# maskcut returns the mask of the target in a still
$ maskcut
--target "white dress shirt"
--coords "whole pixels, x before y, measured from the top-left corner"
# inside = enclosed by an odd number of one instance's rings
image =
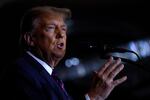
[[[46,71],[51,75],[53,70],[51,66],[50,66],[46,63],[32,54],[30,51],[27,51],[27,55],[28,54],[32,57],[43,66]]]

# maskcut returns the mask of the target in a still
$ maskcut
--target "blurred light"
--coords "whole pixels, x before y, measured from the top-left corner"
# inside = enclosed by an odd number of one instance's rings
[[[73,66],[75,66],[79,65],[80,61],[78,58],[73,57],[71,58],[66,60],[65,62],[65,66],[69,68]]]
[[[65,66],[69,68],[70,67],[72,66],[70,58],[69,60],[68,58],[65,62]]]
[[[138,49],[136,42],[130,42],[129,44],[129,48],[133,51],[139,54]],[[133,55],[129,56],[130,59],[130,56],[133,60],[137,60],[138,59],[136,55],[135,54],[131,54]]]
[[[149,39],[145,39],[143,40],[136,41],[134,42],[130,42],[129,45],[130,49],[133,51],[137,52],[141,57],[145,57],[150,56],[150,45],[148,41],[149,41]]]
[[[139,47],[140,55],[144,57],[149,56],[150,54],[150,46],[148,42],[149,41],[140,41],[139,43]]]
[[[135,42],[131,42],[130,41],[129,46],[132,51],[137,52],[138,50],[137,46]]]
[[[78,58],[72,58],[71,61],[72,65],[76,66],[76,64],[77,66],[80,62]]]
[[[79,76],[80,77],[84,76],[86,73],[85,67],[81,65],[80,64],[77,68],[77,73]]]
[[[91,46],[90,44],[90,48],[93,48],[92,44]]]

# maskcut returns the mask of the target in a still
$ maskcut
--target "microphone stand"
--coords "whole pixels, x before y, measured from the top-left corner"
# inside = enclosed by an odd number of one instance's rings
[[[120,57],[113,56],[111,55],[107,55],[107,53],[103,53],[103,55],[101,55],[101,58],[104,59],[109,59],[110,56],[112,56],[115,60],[119,58],[124,62],[126,62],[132,64],[136,66],[144,71],[149,72],[150,74],[150,69],[147,69],[142,62],[142,60],[139,56],[138,54],[133,51],[130,51],[129,49],[129,53],[133,53],[138,57],[139,61],[139,62],[128,59]],[[120,53],[120,52],[119,51],[119,53]]]

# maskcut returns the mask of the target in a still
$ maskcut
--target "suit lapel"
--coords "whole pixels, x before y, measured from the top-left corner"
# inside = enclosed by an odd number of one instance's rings
[[[68,100],[68,96],[64,93],[60,87],[49,74],[40,63],[39,64],[36,60],[26,53],[25,55],[25,59],[29,62],[30,62],[30,63],[33,67],[37,67],[35,69],[39,72],[41,77],[44,77],[42,78],[46,81],[45,84],[46,84],[45,87],[48,93],[49,93],[53,90],[55,93],[56,95],[57,93],[58,98],[62,100]],[[41,81],[43,80],[38,80]]]

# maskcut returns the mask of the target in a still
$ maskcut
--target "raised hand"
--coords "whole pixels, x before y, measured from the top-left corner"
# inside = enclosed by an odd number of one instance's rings
[[[111,92],[114,88],[115,87],[120,84],[124,82],[127,78],[127,76],[125,76],[119,79],[114,80],[115,76],[124,68],[124,66],[121,62],[121,60],[119,57],[117,60],[113,60],[113,57],[110,57],[108,61],[107,59],[107,62],[97,71],[95,71],[95,75],[94,76],[91,88],[88,94],[91,100],[102,100],[106,99]]]

